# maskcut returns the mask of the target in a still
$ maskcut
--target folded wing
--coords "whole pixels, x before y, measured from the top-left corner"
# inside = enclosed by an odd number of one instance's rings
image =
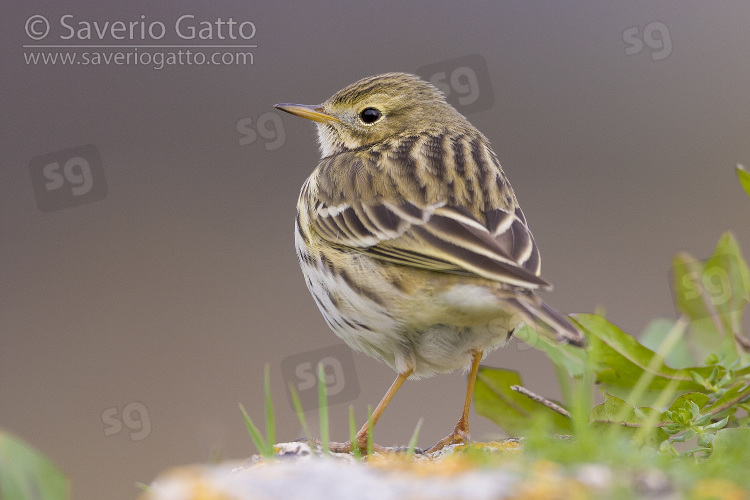
[[[419,164],[419,159],[406,154],[399,158],[400,163],[394,166],[394,158],[382,158],[377,162],[355,152],[324,160],[317,175],[326,177],[317,181],[324,189],[318,193],[302,192],[312,199],[310,216],[314,229],[324,238],[333,243],[358,249],[374,257],[403,265],[436,271],[476,276],[528,289],[551,288],[540,276],[540,255],[523,214],[517,206],[482,208],[464,206],[447,196],[429,196],[424,176],[430,175],[427,168]],[[473,171],[476,178],[490,178],[492,189],[499,189],[504,185],[501,170],[480,157],[470,165],[471,156],[463,161],[463,171]],[[441,180],[435,179],[432,185],[439,185]]]

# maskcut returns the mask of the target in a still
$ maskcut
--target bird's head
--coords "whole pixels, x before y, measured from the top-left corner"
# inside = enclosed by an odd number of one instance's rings
[[[446,128],[453,129],[471,127],[464,117],[445,101],[444,94],[434,86],[414,75],[403,73],[388,73],[363,79],[341,90],[320,105],[276,104],[276,108],[316,122],[322,157],[372,145],[394,136],[406,134],[416,134]]]

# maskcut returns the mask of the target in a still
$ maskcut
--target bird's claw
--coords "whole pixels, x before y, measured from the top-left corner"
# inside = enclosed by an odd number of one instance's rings
[[[447,446],[455,444],[470,444],[470,436],[468,426],[462,419],[456,426],[451,434],[440,440],[433,446],[423,452],[427,454],[438,451]]]
[[[351,453],[354,449],[351,441],[344,442],[328,442],[328,450],[333,453],[340,453],[347,454]],[[392,448],[385,447],[372,443],[372,451],[382,454],[404,452],[409,449],[404,447]],[[315,447],[322,449],[323,445],[319,439],[315,438],[308,438],[302,437],[295,440],[297,442],[303,442]],[[367,454],[367,440],[366,436],[363,438],[357,438],[357,445],[360,451],[363,455]],[[422,454],[423,450],[415,447],[414,452],[417,454]]]

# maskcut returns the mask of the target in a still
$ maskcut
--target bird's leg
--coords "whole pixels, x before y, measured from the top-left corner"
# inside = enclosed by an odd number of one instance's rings
[[[411,368],[404,373],[400,373],[392,384],[371,415],[371,425],[369,421],[365,423],[356,436],[357,444],[360,449],[366,449],[368,434],[368,429],[375,426],[385,409],[400,387],[412,373]]]
[[[448,436],[442,439],[432,447],[425,451],[427,453],[437,451],[450,444],[457,444],[468,443],[470,438],[469,431],[469,414],[472,396],[479,366],[483,355],[483,350],[477,350],[473,352],[472,363],[468,379],[467,390],[462,414],[452,433]]]
[[[414,370],[410,369],[405,372],[399,374],[373,412],[371,416],[371,425],[369,421],[365,423],[356,436],[356,446],[363,451],[367,449],[368,431],[370,426],[374,427],[387,406],[398,390]],[[353,443],[349,442],[343,443],[331,443],[331,450],[336,452],[349,453],[353,448]],[[376,445],[374,449],[381,452],[385,451],[385,449]]]

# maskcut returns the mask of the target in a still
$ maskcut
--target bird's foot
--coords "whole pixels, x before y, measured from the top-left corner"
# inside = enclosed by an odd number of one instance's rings
[[[423,452],[427,454],[438,451],[446,446],[454,444],[469,444],[470,438],[468,423],[461,419],[455,427],[452,433],[439,441],[433,446]]]
[[[333,453],[342,453],[346,454],[351,453],[354,449],[350,440],[343,443],[337,442],[328,442],[328,450]],[[365,435],[364,440],[357,438],[357,447],[363,455],[367,455],[367,439]],[[305,442],[322,448],[322,443],[319,439],[313,438],[301,438],[296,441]],[[391,449],[372,443],[372,450],[381,454],[393,451]]]
[[[348,441],[344,443],[330,442],[329,445],[329,451],[336,453],[350,453],[354,451],[351,441]],[[383,446],[372,443],[371,446],[372,451],[377,453],[384,454],[392,452],[393,450]],[[366,441],[364,443],[358,440],[357,441],[357,447],[362,455],[367,455],[368,451],[368,447]]]

